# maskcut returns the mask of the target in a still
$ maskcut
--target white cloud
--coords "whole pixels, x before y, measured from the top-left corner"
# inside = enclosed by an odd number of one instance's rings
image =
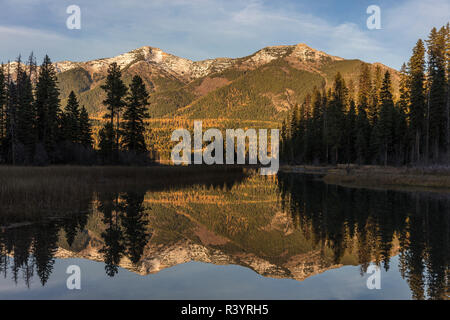
[[[84,60],[116,55],[143,45],[155,46],[174,54],[196,60],[224,56],[238,57],[250,54],[264,46],[270,45],[293,44],[303,42],[317,49],[346,58],[358,58],[371,62],[378,61],[397,68],[407,57],[418,36],[429,33],[430,26],[442,24],[448,17],[450,3],[446,0],[431,0],[426,2],[415,0],[382,7],[382,30],[367,30],[365,24],[358,25],[341,17],[340,22],[330,22],[320,15],[314,15],[307,12],[308,4],[300,11],[286,3],[281,4],[259,0],[242,1],[238,0],[156,0],[150,1],[128,0],[112,0],[107,3],[94,1],[82,0],[77,1],[82,10],[82,31],[68,32],[65,28],[65,8],[67,1],[46,0],[45,3],[50,13],[40,25],[39,20],[28,28],[11,27],[6,24],[0,28],[0,38],[2,42],[0,49],[0,56],[27,52],[29,49],[47,51],[58,59]],[[26,7],[11,7],[20,11],[24,14],[32,14],[33,10],[20,10]],[[30,0],[22,0],[18,3],[28,7],[32,5]],[[365,10],[360,14],[365,17]]]

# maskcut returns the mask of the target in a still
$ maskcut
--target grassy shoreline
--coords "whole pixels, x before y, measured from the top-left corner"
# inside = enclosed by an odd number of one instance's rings
[[[302,166],[298,165],[294,166],[281,166],[280,171],[284,172],[309,174],[315,176],[328,184],[333,184],[352,187],[363,187],[380,189],[417,190],[444,192],[450,192],[450,167],[394,167],[372,166],[341,165],[335,166]]]
[[[238,166],[223,167],[207,166],[209,167],[197,166],[186,167],[164,166],[136,167],[113,166],[95,167],[73,166],[27,167],[0,166],[0,225],[3,218],[14,216],[18,219],[25,218],[32,218],[41,214],[48,216],[59,216],[85,210],[87,205],[92,201],[95,192],[118,192],[159,190],[163,189],[172,190],[186,186],[200,184],[212,186],[226,186],[241,180],[246,176],[246,169]]]
[[[0,222],[9,216],[17,219],[30,218],[41,214],[47,216],[58,216],[86,210],[86,204],[90,203],[97,192],[111,192],[165,190],[175,190],[187,186],[199,184],[226,188],[244,179],[248,174],[249,168],[234,166],[200,166],[178,167],[161,165],[148,167],[125,167],[119,166],[93,167],[73,166],[23,167],[0,166]],[[350,187],[360,187],[376,189],[390,189],[412,191],[427,191],[443,193],[450,193],[450,168],[400,168],[369,166],[355,167],[340,166],[330,167],[298,166],[282,166],[279,171],[313,175],[328,184],[334,184]]]

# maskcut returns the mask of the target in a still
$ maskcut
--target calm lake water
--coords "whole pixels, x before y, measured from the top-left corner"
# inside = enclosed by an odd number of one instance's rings
[[[444,299],[449,298],[450,258],[450,197],[445,194],[358,189],[327,185],[304,175],[284,174],[271,178],[250,174],[230,181],[201,183],[180,187],[146,190],[97,190],[86,202],[84,207],[62,218],[54,215],[34,223],[5,224],[0,230],[0,299]],[[74,265],[81,269],[81,290],[69,290],[66,284],[68,267]],[[376,283],[374,276],[379,279],[380,289],[369,289],[367,285]]]

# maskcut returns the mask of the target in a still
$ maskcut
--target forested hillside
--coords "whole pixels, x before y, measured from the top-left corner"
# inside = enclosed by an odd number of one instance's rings
[[[0,138],[2,142],[3,162],[49,162],[65,162],[78,156],[58,145],[70,143],[99,150],[104,162],[113,162],[119,158],[117,153],[130,138],[139,139],[139,150],[151,153],[154,157],[167,159],[173,144],[169,139],[173,130],[181,127],[191,129],[195,120],[203,120],[203,128],[278,128],[282,130],[282,160],[293,163],[330,163],[405,164],[409,163],[448,162],[449,137],[449,26],[439,29],[433,28],[427,41],[418,40],[408,63],[399,72],[379,63],[370,64],[359,60],[348,60],[313,49],[304,44],[267,47],[247,57],[233,59],[221,58],[194,62],[168,54],[157,48],[143,47],[116,57],[83,62],[66,61],[51,63],[48,57],[39,67],[32,56],[26,65],[19,60],[1,67],[0,106]],[[68,130],[65,121],[72,121],[71,128],[84,127],[84,142]],[[124,150],[136,152],[136,144],[131,149],[129,140]],[[87,113],[91,121],[85,121]]]

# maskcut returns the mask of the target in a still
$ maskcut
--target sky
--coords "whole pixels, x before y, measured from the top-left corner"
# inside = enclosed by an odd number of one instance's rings
[[[357,58],[369,62],[380,62],[397,69],[409,58],[412,49],[418,38],[426,38],[433,26],[439,27],[450,21],[450,0],[361,0],[347,1],[315,0],[311,1],[299,0],[268,1],[260,0],[110,0],[106,1],[92,0],[0,0],[0,61],[15,60],[19,54],[26,58],[32,50],[40,61],[46,53],[55,61],[67,60],[82,61],[115,56],[143,46],[157,47],[168,53],[193,60],[199,60],[221,57],[240,57],[249,55],[266,46],[305,43],[311,47],[327,53],[349,59]],[[70,15],[66,11],[69,5],[78,5],[81,11],[81,29],[68,29],[65,22]],[[380,7],[381,29],[368,29],[366,22],[370,15],[366,11],[371,4]]]

